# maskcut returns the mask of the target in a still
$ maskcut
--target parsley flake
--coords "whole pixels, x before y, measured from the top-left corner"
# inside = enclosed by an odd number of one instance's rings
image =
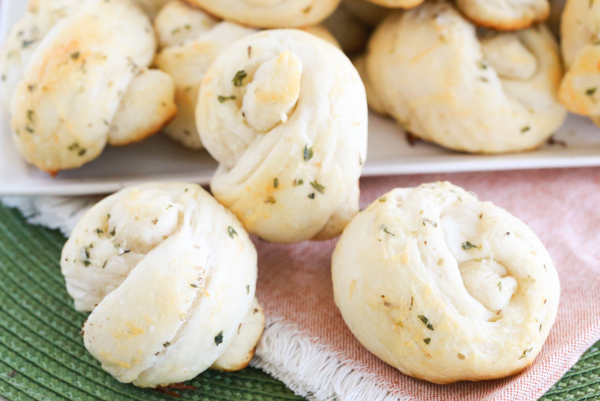
[[[305,162],[307,162],[313,157],[314,151],[313,153],[313,148],[308,148],[308,146],[306,143],[303,153],[303,158]]]
[[[231,226],[229,226],[228,229],[228,233],[231,238],[234,238],[235,235],[239,235],[238,234],[235,229]]]
[[[294,186],[300,186],[304,184],[303,179],[295,179],[294,182]]]
[[[278,178],[274,178],[273,184],[275,189],[277,189],[279,185],[279,181]]]
[[[223,331],[222,331],[216,336],[215,336],[214,340],[216,345],[219,346],[222,342],[223,344]]]
[[[326,193],[325,192],[325,187],[322,185],[316,180],[316,179],[309,184],[317,191],[322,194]]]
[[[426,345],[429,345],[431,341],[431,338],[426,338],[423,340]]]
[[[592,88],[588,88],[585,93],[588,96],[592,96],[596,93],[597,89],[598,88],[594,87]]]
[[[423,323],[427,328],[428,329],[433,331],[434,329],[433,325],[429,322],[428,318],[423,315],[418,315],[418,317]]]
[[[469,241],[467,241],[463,243],[462,246],[463,249],[466,250],[473,248],[477,248],[478,246],[473,244]]]
[[[234,86],[239,87],[243,86],[243,80],[247,77],[247,73],[243,70],[241,70],[237,72],[232,81]]]
[[[219,95],[218,97],[218,101],[221,103],[225,103],[223,102],[230,100],[235,100],[236,98],[236,96],[232,96],[226,97],[228,96],[223,96]]]
[[[383,229],[384,232],[390,235],[395,236],[395,234],[391,232],[385,227]]]

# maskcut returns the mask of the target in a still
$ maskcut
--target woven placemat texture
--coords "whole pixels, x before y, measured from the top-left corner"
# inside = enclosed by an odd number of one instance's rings
[[[85,349],[79,332],[87,314],[75,311],[65,288],[58,262],[65,239],[59,232],[36,226],[28,225],[18,211],[0,206],[0,395],[12,401],[29,400],[132,400],[145,401],[178,399],[172,395],[119,383],[101,369],[100,365]],[[182,399],[211,401],[234,400],[262,401],[277,400],[301,400],[277,380],[256,369],[248,368],[241,372],[231,373],[208,371],[189,382],[196,390],[173,390]],[[580,360],[542,399],[547,401],[570,400],[600,400],[600,342],[592,347]]]

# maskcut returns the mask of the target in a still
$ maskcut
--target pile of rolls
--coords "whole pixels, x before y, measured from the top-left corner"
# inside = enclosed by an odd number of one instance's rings
[[[410,0],[31,0],[25,17],[13,27],[0,52],[1,97],[11,116],[11,133],[18,150],[29,164],[54,175],[97,159],[106,146],[125,146],[162,132],[185,147],[207,151],[219,164],[210,184],[212,195],[193,183],[147,183],[124,189],[99,202],[81,219],[64,247],[60,266],[76,309],[91,312],[82,330],[85,347],[115,379],[142,387],[166,386],[188,380],[208,369],[238,370],[248,366],[265,325],[265,315],[256,297],[258,256],[250,235],[276,244],[339,238],[332,260],[333,293],[337,305],[351,332],[369,351],[407,375],[441,384],[506,377],[527,368],[539,353],[556,318],[560,292],[558,275],[548,251],[528,226],[503,209],[447,182],[428,183],[415,188],[398,188],[380,196],[365,210],[359,211],[359,177],[367,159],[368,109],[394,119],[404,130],[421,139],[457,151],[488,154],[526,151],[542,146],[572,111],[600,123],[600,56],[598,31],[600,3],[567,0],[560,27],[562,53],[553,32],[542,23],[552,14],[548,0],[459,0],[455,2]]]

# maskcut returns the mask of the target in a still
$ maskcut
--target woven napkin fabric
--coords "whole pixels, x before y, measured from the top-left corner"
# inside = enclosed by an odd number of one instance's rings
[[[544,348],[531,367],[518,376],[500,380],[439,386],[407,377],[380,361],[361,346],[346,327],[333,301],[330,265],[335,240],[288,245],[271,244],[255,240],[259,255],[259,275],[257,295],[265,310],[268,324],[252,364],[278,377],[297,393],[315,400],[481,400],[535,400],[544,394],[579,358],[584,351],[600,338],[600,175],[600,169],[557,170],[405,176],[365,179],[361,180],[363,208],[384,193],[396,187],[416,186],[425,182],[448,180],[476,193],[481,200],[489,200],[506,209],[529,225],[539,236],[554,259],[561,279],[562,295],[556,323]],[[30,220],[67,231],[86,207],[92,203],[92,199],[29,199],[20,198],[2,200],[20,207]],[[554,388],[555,400],[563,399],[559,388]],[[600,375],[594,374],[591,381],[600,383]],[[57,262],[45,261],[56,265],[53,271],[58,274]],[[71,307],[70,302],[62,301],[64,308]],[[59,275],[51,281],[62,282]],[[46,316],[47,325],[54,321]],[[210,373],[195,380],[204,380]],[[589,355],[599,355],[593,349]],[[255,399],[249,396],[235,399]],[[589,372],[598,367],[592,364]],[[582,368],[578,377],[585,375]],[[108,384],[111,378],[103,378]]]

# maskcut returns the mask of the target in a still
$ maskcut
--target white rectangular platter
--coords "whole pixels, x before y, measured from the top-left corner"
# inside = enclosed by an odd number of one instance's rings
[[[215,162],[206,151],[192,151],[184,148],[160,134],[141,143],[122,148],[107,148],[99,158],[77,170],[61,172],[54,178],[25,163],[19,156],[10,138],[8,114],[3,110],[0,114],[0,195],[77,195],[113,192],[125,186],[143,181],[160,180],[188,181],[203,184],[208,183],[216,166]],[[371,114],[369,126],[369,150],[363,176],[444,172],[479,171],[519,169],[600,166],[600,131],[589,119],[570,115],[565,123],[556,133],[557,142],[564,141],[565,146],[559,144],[547,145],[538,151],[509,155],[487,156],[471,155],[449,151],[433,145],[420,142],[411,147],[393,121]],[[0,41],[2,41],[10,27],[24,15],[27,0],[2,0],[0,4]]]

